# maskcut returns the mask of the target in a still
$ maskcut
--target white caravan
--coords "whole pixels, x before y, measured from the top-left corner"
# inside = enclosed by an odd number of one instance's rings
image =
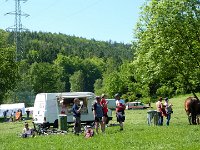
[[[36,124],[41,124],[45,123],[56,124],[54,123],[58,121],[58,116],[63,113],[63,106],[65,106],[65,113],[67,116],[67,122],[72,124],[73,120],[72,107],[74,103],[73,102],[74,98],[79,98],[79,99],[83,104],[83,106],[81,114],[81,121],[84,122],[89,123],[94,122],[94,116],[92,110],[92,106],[95,100],[95,96],[94,93],[90,92],[67,92],[65,93],[41,93],[37,94],[35,100],[34,105],[33,118],[33,122]],[[108,112],[108,120],[112,120],[112,112],[110,109]]]

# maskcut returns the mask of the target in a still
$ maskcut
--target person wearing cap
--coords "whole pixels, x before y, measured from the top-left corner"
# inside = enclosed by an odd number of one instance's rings
[[[116,106],[116,113],[117,121],[119,122],[120,126],[120,130],[123,130],[123,123],[125,120],[125,111],[124,113],[125,108],[125,104],[124,100],[122,100],[121,101],[120,96],[117,92],[117,94],[115,94]]]
[[[96,132],[98,135],[98,131],[99,123],[101,127],[101,131],[104,132],[105,132],[105,128],[103,128],[103,121],[102,123],[103,115],[103,108],[101,104],[100,105],[101,99],[101,97],[97,96],[96,99],[96,101],[93,106],[93,112],[95,120],[95,126]]]
[[[173,112],[172,108],[172,104],[169,104],[169,100],[167,96],[165,99],[164,107],[165,105],[166,117],[166,125],[169,126],[170,118],[171,120],[171,115]]]
[[[107,114],[108,111],[107,104],[108,103],[105,98],[107,96],[104,94],[102,94],[101,97],[100,105],[101,104],[103,108],[103,121],[102,119],[103,123],[103,127],[105,131],[105,127],[107,122],[108,115]]]
[[[75,135],[79,135],[79,134],[81,131],[81,110],[82,106],[80,107],[79,108],[80,102],[81,101],[77,98],[75,98],[74,101],[74,103],[72,107],[73,116],[74,126],[74,133]]]

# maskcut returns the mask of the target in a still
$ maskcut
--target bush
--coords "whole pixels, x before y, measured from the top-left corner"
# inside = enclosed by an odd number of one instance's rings
[[[146,104],[151,103],[152,102],[150,97],[144,97],[146,98],[142,98],[141,101]]]
[[[164,97],[172,97],[174,93],[174,89],[172,87],[166,86],[165,85],[163,86],[158,89],[157,90],[156,94],[161,96]]]

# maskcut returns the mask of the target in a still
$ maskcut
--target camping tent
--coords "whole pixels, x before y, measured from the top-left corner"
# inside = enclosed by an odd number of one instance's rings
[[[2,117],[3,116],[3,112],[7,110],[8,110],[7,116],[10,116],[11,112],[13,111],[17,112],[20,108],[22,111],[23,116],[25,113],[25,104],[23,103],[15,103],[13,104],[1,104],[0,107],[0,116]]]

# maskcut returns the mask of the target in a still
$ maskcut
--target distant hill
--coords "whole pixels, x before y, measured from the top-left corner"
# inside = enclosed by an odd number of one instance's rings
[[[22,50],[21,55],[22,59],[29,59],[31,51],[32,52],[38,52],[38,59],[35,61],[42,62],[51,62],[56,59],[58,53],[61,53],[62,55],[69,56],[77,56],[81,58],[82,59],[95,57],[102,58],[105,60],[111,58],[112,58],[120,62],[127,60],[129,61],[133,59],[133,55],[136,49],[132,48],[130,44],[119,43],[110,41],[97,41],[94,39],[89,40],[84,38],[72,36],[67,35],[59,33],[59,34],[55,33],[35,32],[23,32],[21,36],[21,40],[22,44],[21,43]],[[10,31],[9,42],[9,43],[13,44],[14,42],[14,33]]]

